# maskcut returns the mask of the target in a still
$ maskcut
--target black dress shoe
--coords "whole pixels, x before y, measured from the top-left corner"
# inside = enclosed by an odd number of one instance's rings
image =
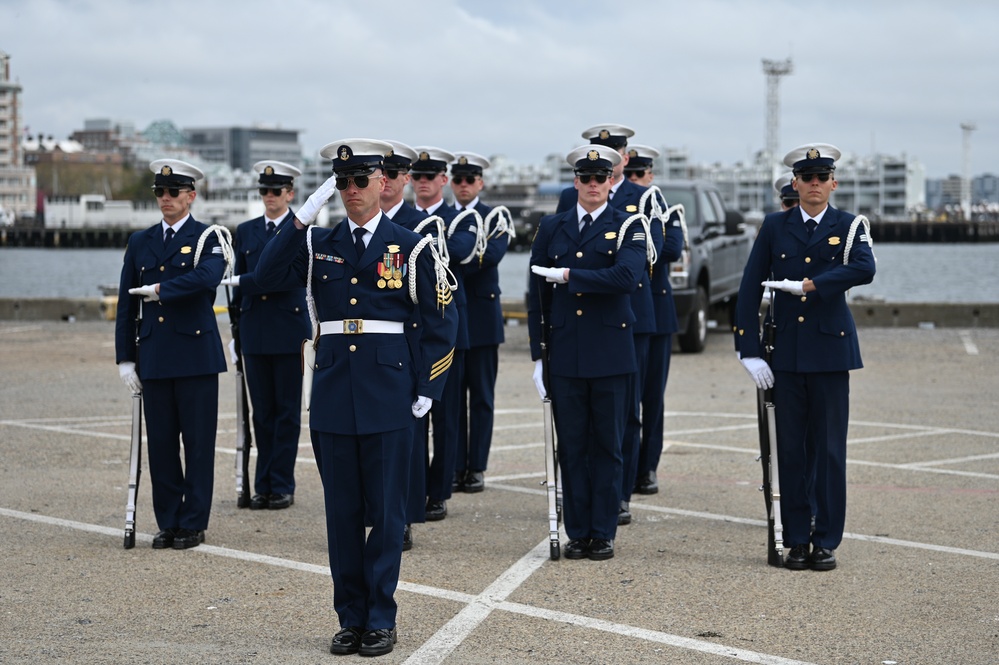
[[[630,512],[630,506],[628,501],[621,501],[618,517],[617,521],[618,525],[626,525],[631,523],[632,519],[632,515]]]
[[[634,493],[646,495],[656,494],[659,490],[656,473],[653,469],[640,478],[638,480],[634,489]]]
[[[809,568],[809,545],[805,544],[792,546],[785,559],[785,567],[792,570],[803,570]]]
[[[833,551],[827,548],[821,547],[815,547],[812,552],[809,558],[810,567],[814,570],[819,571],[826,571],[836,568],[837,563]]]
[[[570,539],[564,548],[564,555],[566,559],[582,559],[586,558],[590,543],[589,539]]]
[[[173,547],[176,534],[176,529],[170,528],[161,531],[154,536],[152,543],[152,549],[168,549]]]
[[[360,656],[380,656],[391,652],[397,640],[397,633],[394,627],[366,631],[362,637],[359,652]]]
[[[274,510],[285,509],[294,504],[294,494],[271,494],[269,498],[268,507],[269,509]]]
[[[269,505],[269,499],[270,495],[266,494],[254,494],[251,498],[249,508],[253,510],[267,509]]]
[[[459,492],[463,491],[464,482],[465,476],[463,472],[456,472],[452,482],[452,492]]]
[[[173,549],[186,549],[195,547],[204,542],[205,538],[204,531],[198,530],[198,531],[186,529],[178,529],[175,536],[173,544]]]
[[[462,491],[466,493],[476,493],[484,491],[484,473],[481,471],[469,471],[465,476],[462,486]]]
[[[342,629],[333,636],[330,647],[330,653],[337,655],[348,655],[358,653],[361,643],[363,632],[362,628],[353,626]]]
[[[592,539],[590,545],[588,552],[588,558],[591,560],[606,560],[614,557],[614,545],[613,540],[603,539]]]
[[[403,538],[402,551],[408,551],[412,549],[413,545],[412,531],[411,524],[406,524],[404,531]]]
[[[425,519],[428,521],[439,521],[445,519],[447,512],[446,502],[443,500],[438,501],[428,500],[425,511]]]

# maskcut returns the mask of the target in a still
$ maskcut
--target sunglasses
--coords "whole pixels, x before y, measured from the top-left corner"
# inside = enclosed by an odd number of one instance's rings
[[[636,169],[626,172],[630,176],[636,177],[640,179],[644,177],[646,173],[646,169]]]
[[[387,178],[393,180],[397,179],[399,176],[404,174],[404,171],[390,169],[386,169],[384,173]]]
[[[262,187],[258,189],[260,196],[266,196],[269,192],[274,196],[280,196],[284,190],[284,188],[272,188]]]
[[[425,179],[431,181],[435,179],[440,174],[436,173],[420,173],[416,172],[411,174],[411,176],[414,181],[418,181],[421,179]]]
[[[461,174],[457,176],[452,176],[452,182],[459,185],[463,183],[470,185],[475,184],[477,176],[471,175],[462,176]]]
[[[188,189],[155,187],[153,189],[154,196],[157,198],[163,197],[165,194],[169,194],[170,197],[175,198],[179,197],[181,192],[193,191]]]
[[[806,183],[811,182],[813,178],[817,178],[819,182],[827,182],[832,177],[832,173],[824,172],[822,173],[809,173],[797,174],[796,178]]]
[[[588,184],[592,177],[597,183],[602,184],[606,182],[609,177],[605,174],[581,174],[577,176],[582,184]]]
[[[799,199],[795,198],[785,198],[781,200],[783,205],[787,207],[793,207],[799,204]]]
[[[337,177],[335,186],[338,190],[343,191],[347,189],[351,182],[359,189],[364,189],[368,187],[370,180],[380,178],[381,176],[358,175],[360,176],[346,177]]]

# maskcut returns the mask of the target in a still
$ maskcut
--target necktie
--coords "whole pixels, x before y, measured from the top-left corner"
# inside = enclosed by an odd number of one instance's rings
[[[583,217],[581,221],[579,229],[582,232],[589,228],[590,225],[593,220],[591,215],[587,213]]]
[[[273,234],[275,230],[276,226],[274,222],[272,221],[267,221],[266,229],[269,236]]]
[[[811,237],[818,223],[815,219],[810,218],[805,222],[807,230],[808,236]]]
[[[164,234],[164,246],[168,246],[175,233],[173,227],[168,227]]]
[[[362,228],[358,228],[353,231],[354,239],[355,237],[354,244],[357,257],[359,260],[363,254],[365,249],[364,238],[365,230]]]

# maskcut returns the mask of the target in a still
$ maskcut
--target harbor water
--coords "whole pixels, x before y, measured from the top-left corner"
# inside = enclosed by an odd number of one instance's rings
[[[869,298],[896,303],[999,303],[999,244],[947,243],[882,243],[874,247],[878,262],[878,270],[874,283],[851,290],[850,299]],[[0,298],[43,297],[100,297],[100,286],[117,285],[124,249],[2,248],[0,252]],[[525,291],[529,254],[510,252],[500,265],[500,280],[504,299],[522,299]],[[224,302],[224,293],[220,289],[220,297]]]

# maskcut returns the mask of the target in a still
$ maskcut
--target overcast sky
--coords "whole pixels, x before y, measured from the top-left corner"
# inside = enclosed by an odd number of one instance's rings
[[[91,117],[133,122],[139,130],[160,119],[171,119],[178,127],[267,125],[300,130],[302,147],[308,154],[339,138],[372,137],[508,157],[522,163],[540,163],[549,152],[565,153],[583,142],[579,132],[593,124],[616,121],[638,130],[633,142],[682,148],[698,163],[748,161],[765,143],[766,80],[760,60],[793,59],[793,73],[781,79],[780,153],[807,142],[829,142],[853,154],[905,154],[922,162],[930,178],[962,173],[962,122],[972,121],[972,174],[999,171],[999,4],[977,0],[881,2],[852,0],[804,2],[533,0],[274,0],[135,2],[112,0],[0,0],[0,49],[11,56],[12,75],[22,86],[23,123],[33,132],[65,138]]]

